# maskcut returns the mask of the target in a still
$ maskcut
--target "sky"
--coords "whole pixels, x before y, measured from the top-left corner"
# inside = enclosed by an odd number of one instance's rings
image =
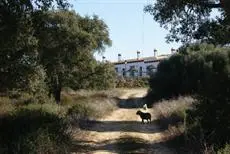
[[[97,60],[102,60],[102,56],[106,56],[106,60],[113,61],[117,61],[119,52],[122,56],[122,59],[136,58],[136,54],[137,50],[141,51],[141,57],[153,56],[153,50],[156,49],[158,50],[158,55],[164,54],[168,54],[171,52],[171,48],[177,49],[182,44],[176,43],[167,44],[165,38],[168,33],[164,28],[161,28],[159,24],[154,21],[152,16],[148,13],[144,13],[143,9],[145,5],[149,4],[150,2],[153,3],[153,0],[72,0],[69,2],[73,5],[73,9],[78,13],[83,16],[87,15],[91,16],[95,14],[107,24],[109,29],[110,37],[112,41],[112,46],[105,49],[105,54],[101,55],[96,54],[95,56]]]

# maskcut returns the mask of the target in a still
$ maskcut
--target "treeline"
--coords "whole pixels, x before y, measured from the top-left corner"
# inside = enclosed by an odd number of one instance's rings
[[[221,148],[230,141],[230,125],[229,121],[230,113],[229,114],[230,106],[229,102],[230,98],[230,89],[229,91],[230,83],[230,47],[216,47],[212,45],[204,44],[192,44],[194,45],[185,46],[180,48],[178,53],[168,59],[163,61],[159,64],[157,73],[150,78],[150,91],[149,96],[150,100],[149,105],[153,103],[156,100],[174,98],[183,95],[192,95],[196,100],[194,107],[186,112],[186,116],[185,123],[186,127],[185,134],[187,141],[194,145],[195,142],[201,146],[205,143],[207,147],[213,146],[215,150]]]
[[[70,4],[63,0],[41,0],[17,1],[5,0],[0,2],[0,77],[0,93],[6,93],[17,92],[18,94],[23,93],[28,93],[35,98],[40,98],[48,95],[55,97],[56,102],[60,102],[60,94],[63,86],[75,89],[85,88],[100,89],[114,87],[114,77],[115,75],[113,67],[109,64],[97,62],[94,56],[94,52],[104,52],[106,46],[111,46],[107,24],[97,16],[87,16],[83,17],[73,11],[69,11]]]

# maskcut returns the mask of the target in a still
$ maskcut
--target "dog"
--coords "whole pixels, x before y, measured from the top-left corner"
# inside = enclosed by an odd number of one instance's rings
[[[146,121],[150,123],[151,121],[151,114],[149,113],[145,113],[139,110],[136,112],[136,115],[139,115],[141,117],[142,121],[143,124],[145,119],[146,120],[148,120]]]

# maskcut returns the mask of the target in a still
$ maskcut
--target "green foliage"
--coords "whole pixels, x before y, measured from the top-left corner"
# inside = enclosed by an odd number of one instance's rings
[[[229,103],[229,87],[230,81],[229,77],[230,71],[229,73],[230,64],[229,55],[230,51],[225,52],[214,52],[207,55],[206,58],[207,63],[210,63],[209,68],[205,75],[205,79],[199,91],[197,98],[198,102],[195,107],[195,111],[190,111],[187,122],[188,128],[191,128],[191,130],[188,130],[192,135],[197,134],[202,134],[207,143],[214,144],[217,148],[222,146],[230,140],[229,127],[230,125],[228,117],[230,116],[228,112],[230,108]],[[191,124],[194,127],[190,127]]]
[[[97,78],[100,78],[100,75],[104,76],[107,69],[106,65],[104,69],[102,65],[98,65],[95,68],[96,61],[93,56],[95,51],[102,52],[106,46],[111,44],[111,40],[109,38],[108,28],[105,23],[96,16],[92,18],[88,17],[82,17],[74,12],[72,11],[60,11],[51,11],[47,13],[44,19],[43,27],[39,28],[39,32],[38,37],[40,41],[39,46],[41,63],[46,69],[51,93],[53,93],[55,97],[56,101],[60,102],[60,93],[63,86],[70,86],[74,82],[76,86],[75,88],[85,88],[83,84],[85,80],[89,79],[93,75],[99,70]],[[94,85],[90,84],[88,85],[93,87],[94,89]]]
[[[137,88],[148,87],[148,84],[149,78],[117,78],[116,83],[116,88]]]
[[[219,150],[218,150],[217,154],[229,154],[230,152],[230,145],[228,144],[226,144],[225,147]]]
[[[107,25],[98,16],[88,17],[82,17],[73,11],[68,11],[69,3],[65,0],[35,0],[19,1],[5,0],[0,3],[1,12],[0,13],[0,30],[1,34],[0,39],[0,70],[1,76],[0,91],[5,92],[15,90],[19,92],[25,92],[38,99],[39,103],[43,101],[40,97],[47,95],[47,91],[49,90],[49,94],[54,96],[57,102],[60,102],[60,93],[63,86],[69,86],[72,80],[77,76],[84,79],[91,74],[91,70],[95,69],[94,65],[96,60],[93,56],[95,52],[103,52],[106,46],[110,46],[111,42]],[[80,85],[82,80],[77,80]],[[52,9],[50,8],[58,8],[58,10]],[[107,83],[110,83],[111,79]]]
[[[217,67],[215,71],[218,69],[225,69],[216,65],[220,65],[221,61],[226,64],[225,60],[228,56],[225,55],[228,54],[229,50],[228,48],[216,48],[212,45],[204,44],[199,45],[195,43],[194,45],[181,47],[179,50],[179,53],[174,55],[168,59],[163,61],[158,65],[157,72],[151,77],[150,82],[150,96],[157,100],[163,98],[168,98],[181,95],[190,94],[194,94],[201,91],[202,86],[205,84],[212,86],[214,84],[208,84],[216,80],[208,80],[211,76],[208,75],[213,68]],[[224,58],[218,60],[217,57]],[[209,87],[212,89],[214,88]]]
[[[70,105],[74,103],[74,100],[72,96],[67,94],[62,94],[61,97],[61,103],[60,101],[61,105]]]
[[[76,104],[68,110],[68,115],[70,115],[73,120],[77,122],[81,122],[83,120],[87,120],[94,115],[94,111],[95,112],[88,104],[84,103],[78,103]]]
[[[154,20],[158,22],[161,26],[168,30],[169,30],[169,34],[165,37],[168,42],[176,41],[176,42],[180,41],[183,43],[190,43],[194,41],[194,39],[199,41],[211,43],[224,45],[229,44],[230,41],[228,36],[230,35],[229,26],[230,22],[229,17],[230,17],[229,1],[227,0],[215,0],[211,1],[207,0],[158,0],[153,4],[147,5],[144,9],[144,11],[149,13],[153,16]],[[220,16],[215,18],[211,17],[211,11],[217,8],[220,8],[218,9]]]
[[[42,14],[53,6],[55,5],[59,7],[66,8],[68,7],[68,3],[66,3],[66,0],[45,0],[47,1],[39,0],[13,1],[14,0],[4,0],[0,2],[0,10],[1,8],[0,17],[0,58],[0,70],[1,74],[0,79],[1,80],[0,87],[0,91],[12,90],[13,88],[24,90],[31,86],[30,85],[31,76],[37,71],[37,65],[39,68],[39,64],[37,63],[38,49],[38,40],[35,36],[35,24],[37,27],[40,23],[40,20],[36,20],[35,12]]]
[[[201,140],[205,142],[209,145],[213,145],[216,150],[230,140],[229,127],[230,127],[229,118],[229,108],[230,110],[229,101],[230,92],[229,90],[230,80],[229,76],[230,72],[230,50],[227,48],[221,48],[212,50],[207,52],[210,48],[205,48],[208,46],[201,46],[199,47],[195,45],[184,50],[185,52],[180,53],[159,64],[157,74],[150,79],[151,96],[155,99],[170,98],[181,95],[192,95],[196,98],[197,102],[192,110],[188,111],[186,115],[186,132],[187,138],[193,142],[197,140]]]
[[[82,94],[78,94],[78,92],[75,93],[77,94],[71,95],[65,94],[65,98],[66,96],[70,101],[67,102],[69,103],[62,103],[63,105],[67,105],[66,104],[70,106],[68,110],[68,114],[75,121],[79,122],[83,120],[83,121],[91,119],[99,118],[113,111],[116,107],[116,100],[113,98],[116,97],[114,94],[116,92],[112,91],[111,90],[112,94],[104,92],[105,91],[97,91],[90,93],[92,92],[87,91]]]
[[[70,81],[68,86],[75,90],[82,89],[100,90],[114,88],[115,84],[115,80],[116,76],[113,65],[109,64],[111,63],[106,63],[96,62],[96,60],[92,60],[88,65],[84,65],[79,71],[81,70],[81,72],[75,72],[73,75],[73,80]]]
[[[69,153],[68,149],[70,139],[70,135],[67,130],[69,126],[64,121],[64,120],[54,113],[50,113],[46,111],[41,108],[40,109],[28,108],[23,108],[14,112],[10,115],[5,116],[1,117],[0,134],[0,152],[3,153]]]
[[[96,89],[101,90],[105,89],[114,88],[115,86],[115,81],[116,75],[113,64],[107,63],[98,63],[95,68],[93,74],[89,77],[88,81],[89,83],[88,87],[85,88],[90,89]]]

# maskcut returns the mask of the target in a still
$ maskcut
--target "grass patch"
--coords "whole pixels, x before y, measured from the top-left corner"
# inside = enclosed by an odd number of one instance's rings
[[[63,92],[62,90],[62,95],[64,96],[68,95],[75,99],[76,100],[92,97],[101,98],[116,98],[123,94],[124,90],[125,89],[117,89],[103,90],[97,91],[99,90],[80,90],[76,91],[70,90],[64,90],[67,88],[64,88]]]
[[[94,119],[99,118],[105,115],[107,115],[117,108],[117,102],[116,97],[118,97],[121,91],[113,89],[115,90],[101,91],[92,91],[80,90],[75,92],[71,92],[71,94],[66,92],[62,92],[62,100],[61,102],[62,106],[65,106],[69,108],[68,114],[69,113],[75,120],[86,119]]]
[[[110,114],[117,106],[117,97],[121,94],[121,90],[99,91],[87,91],[83,90],[75,92],[70,90],[66,91],[62,91],[62,96],[61,105],[58,105],[47,99],[47,103],[34,103],[32,97],[26,94],[24,95],[9,97],[4,96],[0,97],[0,153],[69,153],[71,142],[73,123],[78,124],[83,121],[92,120]]]
[[[39,103],[38,105],[28,106],[22,107],[7,115],[6,115],[0,119],[0,153],[70,153],[68,151],[71,139],[71,134],[69,130],[69,126],[65,119],[59,116],[56,110],[52,111],[49,109],[42,107]],[[54,110],[56,105],[54,105],[53,108]]]

